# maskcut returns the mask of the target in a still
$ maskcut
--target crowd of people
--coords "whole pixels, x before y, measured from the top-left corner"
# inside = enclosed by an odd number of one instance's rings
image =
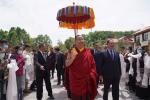
[[[120,47],[118,52],[118,54],[114,48],[114,44],[112,40],[111,39],[106,42],[106,48],[103,50],[98,50],[96,45],[94,43],[95,47],[94,51],[99,51],[99,52],[94,54],[95,61],[98,75],[99,76],[97,82],[98,83],[99,83],[99,79],[102,80],[103,80],[104,88],[103,100],[108,100],[108,94],[110,87],[111,84],[112,86],[112,92],[113,100],[119,100],[119,90],[129,92],[135,93],[134,94],[141,99],[148,100],[149,100],[150,96],[150,83],[149,79],[150,75],[150,51],[147,47],[147,49],[144,49],[142,48],[140,43],[135,43],[135,47],[133,51],[133,47],[126,47],[124,46]]]
[[[57,71],[57,77],[58,81],[57,85],[60,85],[64,83],[64,55],[57,46],[54,50],[51,46],[47,50],[45,44],[40,43],[37,50],[32,50],[31,46],[29,45],[21,45],[13,47],[9,47],[7,41],[0,41],[0,100],[23,100],[24,96],[24,93],[28,93],[32,91],[36,91],[36,94],[37,100],[42,100],[43,92],[43,79],[45,82],[46,88],[50,99],[54,99],[50,79],[54,78],[54,74],[55,68]]]
[[[93,42],[93,48],[86,48],[84,43],[84,39],[81,35],[77,35],[75,39],[75,44],[68,49],[69,50],[63,53],[58,47],[54,48],[51,47],[47,49],[45,45],[40,43],[37,50],[32,50],[31,45],[25,45],[10,47],[6,41],[1,41],[0,44],[0,100],[23,100],[25,92],[29,91],[36,91],[36,96],[37,100],[42,100],[43,94],[43,80],[44,80],[46,87],[48,93],[49,99],[54,99],[53,88],[51,84],[51,81],[54,77],[55,68],[57,71],[57,85],[63,85],[66,89],[68,98],[72,100],[94,100],[98,94],[97,90],[101,85],[99,84],[104,84],[103,96],[103,100],[108,100],[108,93],[112,87],[112,96],[113,100],[119,100],[119,91],[127,91],[135,93],[135,95],[142,99],[146,99],[150,98],[150,50],[145,50],[141,47],[140,43],[135,43],[135,48],[131,47],[125,47],[123,46],[119,48],[119,51],[115,50],[114,40],[110,39],[106,41],[106,45],[104,48],[100,48],[99,42]]]
[[[0,41],[1,42],[0,53],[0,62],[1,80],[0,84],[1,89],[0,96],[0,100],[23,100],[23,92],[28,90],[29,84],[29,83],[33,82],[30,87],[32,90],[33,88],[33,84],[36,84],[35,83],[35,74],[34,57],[34,52],[32,51],[30,46],[28,45],[21,46],[9,47],[7,43],[8,42],[4,43],[2,42],[4,41]]]

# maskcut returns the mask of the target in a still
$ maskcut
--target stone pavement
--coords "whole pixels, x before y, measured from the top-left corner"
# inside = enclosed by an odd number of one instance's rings
[[[53,90],[53,95],[54,93],[55,100],[69,100],[67,97],[66,91],[64,87],[60,86],[57,86],[57,82],[56,77],[55,75],[55,79],[52,79],[51,82]],[[121,91],[120,94],[120,100],[141,100],[139,99],[133,94],[126,91]],[[36,92],[33,92],[31,93],[26,96],[25,96],[24,100],[36,100]],[[103,94],[102,90],[103,86],[100,86],[98,89],[99,94],[97,96],[95,100],[102,100],[102,94]],[[45,88],[45,87],[44,85],[43,94],[43,99],[41,100],[49,100],[47,99],[48,97],[48,96],[47,92]],[[109,95],[109,99],[107,100],[112,100],[112,95],[110,91]]]

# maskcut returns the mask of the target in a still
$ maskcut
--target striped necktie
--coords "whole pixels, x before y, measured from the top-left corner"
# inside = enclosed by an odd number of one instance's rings
[[[114,59],[114,54],[113,50],[110,50],[110,54],[112,59]]]

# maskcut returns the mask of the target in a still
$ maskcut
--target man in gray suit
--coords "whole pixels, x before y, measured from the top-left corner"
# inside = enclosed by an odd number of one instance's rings
[[[112,94],[113,100],[119,100],[119,83],[121,75],[121,69],[120,60],[119,53],[117,53],[114,49],[114,43],[112,39],[108,39],[110,40],[107,40],[107,49],[103,52],[99,54],[99,64],[98,64],[100,69],[99,70],[99,71],[101,74],[103,78],[104,85],[104,89],[103,100],[108,100],[108,94],[110,87],[111,84],[112,86]]]

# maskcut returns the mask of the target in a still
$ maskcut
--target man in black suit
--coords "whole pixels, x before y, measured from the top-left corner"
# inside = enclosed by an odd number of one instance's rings
[[[47,58],[47,62],[48,66],[52,72],[50,74],[51,77],[54,78],[54,73],[55,69],[56,65],[55,67],[56,58],[56,54],[55,54],[53,49],[52,46],[49,50]]]
[[[110,87],[111,84],[112,86],[112,94],[113,100],[119,100],[119,83],[121,75],[121,67],[119,53],[117,53],[114,49],[114,44],[113,40],[109,39],[108,41],[107,39],[107,49],[103,52],[100,54],[99,55],[99,62],[98,62],[99,64],[98,65],[100,66],[99,73],[101,73],[102,77],[103,75],[104,88],[103,100],[108,100],[108,94]]]
[[[93,48],[91,49],[91,53],[94,57],[94,54],[98,53],[99,51],[100,53],[100,47],[98,42],[94,42],[93,44]]]
[[[37,89],[37,100],[42,100],[43,90],[43,79],[44,79],[46,86],[47,92],[48,90],[48,95],[50,99],[54,99],[52,92],[52,90],[50,80],[50,74],[48,66],[47,68],[46,55],[44,54],[45,48],[44,44],[40,44],[39,46],[39,50],[37,54],[37,55],[36,59],[37,58],[35,62],[36,64],[36,75]]]
[[[94,42],[93,44],[93,48],[91,50],[91,54],[93,55],[96,65],[97,78],[97,86],[98,88],[98,84],[103,82],[101,81],[103,80],[99,80],[99,74],[100,76],[99,72],[99,68],[98,67],[100,66],[97,65],[99,62],[99,60],[97,56],[99,56],[100,51],[100,47],[98,42]]]
[[[63,53],[59,51],[61,50],[57,47],[55,48],[56,54],[56,63],[57,77],[58,81],[57,85],[60,85],[61,83],[61,76],[62,78],[63,83],[64,81],[64,64],[65,58]]]

